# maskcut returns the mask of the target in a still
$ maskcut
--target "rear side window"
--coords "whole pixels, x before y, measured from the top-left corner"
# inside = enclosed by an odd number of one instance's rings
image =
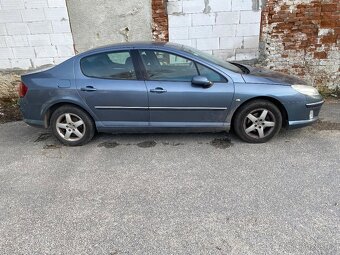
[[[81,69],[84,75],[90,77],[107,79],[128,80],[136,80],[136,73],[133,64],[131,55],[129,51],[119,51],[121,52],[101,53],[82,58],[80,62]]]

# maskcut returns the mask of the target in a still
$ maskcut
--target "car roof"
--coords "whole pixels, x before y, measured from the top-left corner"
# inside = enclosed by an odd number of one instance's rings
[[[169,42],[165,42],[145,41],[140,41],[136,42],[127,42],[111,44],[98,47],[89,50],[80,54],[81,55],[89,55],[89,54],[102,52],[110,50],[122,49],[127,48],[131,49],[136,48],[136,49],[143,48],[168,48],[180,50],[183,46],[184,45]]]
[[[91,55],[111,51],[117,51],[127,49],[127,50],[136,49],[159,49],[168,50],[175,53],[188,57],[193,60],[200,62],[200,61],[210,65],[217,69],[226,74],[235,81],[243,82],[243,79],[241,75],[225,68],[219,66],[213,63],[203,59],[188,52],[183,51],[185,46],[184,45],[170,42],[165,42],[143,41],[137,42],[131,42],[117,43],[94,48],[80,54],[76,55],[73,59],[80,59]]]

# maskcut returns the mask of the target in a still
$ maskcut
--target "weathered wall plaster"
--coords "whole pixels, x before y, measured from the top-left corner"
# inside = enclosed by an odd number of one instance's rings
[[[108,0],[67,0],[68,9],[70,17],[70,21],[75,45],[76,52],[82,52],[91,48],[103,45],[129,41],[152,40],[152,13],[151,0],[114,0],[116,1]]]
[[[261,51],[261,59],[263,63],[272,69],[300,76],[307,80],[315,86],[333,88],[340,85],[340,53],[339,49],[340,41],[340,0],[288,0],[282,1],[268,0],[262,14]]]

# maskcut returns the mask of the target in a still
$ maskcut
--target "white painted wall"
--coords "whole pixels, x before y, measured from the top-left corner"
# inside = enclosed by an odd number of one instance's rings
[[[249,60],[258,57],[261,13],[259,0],[168,0],[167,7],[169,22],[169,41],[191,46],[215,55],[218,55],[227,60]]]
[[[34,68],[48,64],[57,64],[74,55],[73,42],[65,0],[0,0],[0,69],[9,69],[18,68],[25,69]]]

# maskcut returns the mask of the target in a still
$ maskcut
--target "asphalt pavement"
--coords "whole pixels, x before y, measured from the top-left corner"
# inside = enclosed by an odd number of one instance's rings
[[[322,122],[311,127],[281,132],[278,137],[265,144],[245,144],[231,134],[222,133],[212,134],[153,134],[97,135],[91,143],[82,147],[66,147],[59,144],[48,131],[32,128],[21,122],[13,122],[0,125],[0,254],[232,254],[340,254],[340,103],[326,104],[321,114]]]

